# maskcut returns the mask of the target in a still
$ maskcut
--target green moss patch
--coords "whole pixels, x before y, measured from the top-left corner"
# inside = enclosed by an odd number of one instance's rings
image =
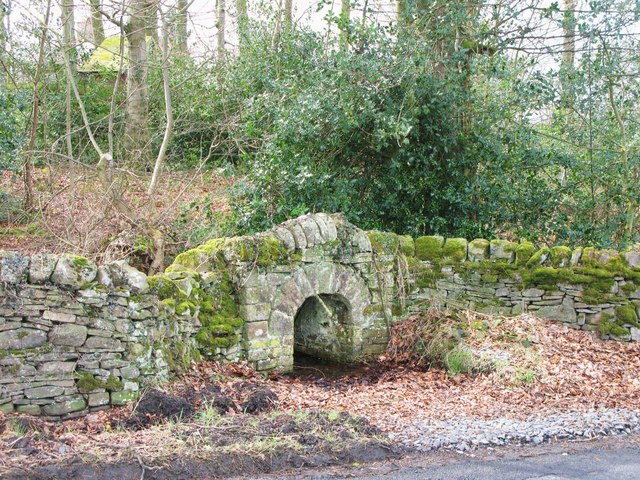
[[[536,267],[542,265],[547,258],[548,258],[550,254],[550,250],[548,247],[544,247],[539,250],[531,255],[530,259],[525,263],[528,268]]]
[[[442,259],[444,241],[443,237],[437,236],[425,236],[415,239],[415,252],[416,256],[419,260],[436,262]]]
[[[516,255],[515,262],[516,265],[521,267],[525,266],[532,256],[535,251],[535,246],[531,243],[525,242],[520,244],[516,247],[515,254]]]
[[[627,336],[629,334],[629,330],[621,325],[619,321],[615,321],[612,315],[606,314],[602,314],[600,320],[598,324],[598,331],[602,336],[623,337]]]
[[[445,261],[460,262],[466,260],[467,256],[467,243],[466,239],[460,238],[447,238],[442,249],[442,255]]]
[[[614,312],[615,310],[616,317],[619,322],[623,324],[626,324],[638,327],[638,318],[635,306],[631,303],[626,303],[626,304],[615,307]]]
[[[108,391],[119,391],[124,388],[124,384],[113,375],[109,376],[106,382],[88,372],[80,372],[78,375],[78,379],[76,386],[81,393],[88,393],[100,389],[104,389]]]
[[[555,267],[561,267],[568,266],[570,261],[571,253],[571,249],[565,246],[553,246],[550,251],[550,257],[551,265]]]
[[[402,235],[397,237],[400,243],[400,247],[402,254],[408,257],[413,257],[415,254],[415,244],[414,240],[411,236],[407,235]]]

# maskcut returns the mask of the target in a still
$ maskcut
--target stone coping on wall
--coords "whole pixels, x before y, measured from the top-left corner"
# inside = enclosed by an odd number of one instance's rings
[[[640,340],[640,250],[636,249],[620,252],[609,249],[601,250],[591,247],[579,247],[572,249],[565,246],[537,247],[529,242],[513,242],[505,240],[446,238],[439,236],[425,236],[416,238],[374,231],[369,233],[374,250],[379,255],[387,257],[395,252],[406,257],[408,277],[413,289],[408,299],[433,300],[442,306],[505,314],[516,314],[526,311],[534,312],[539,317],[566,323],[575,328],[598,331],[603,338],[614,338],[618,340]]]

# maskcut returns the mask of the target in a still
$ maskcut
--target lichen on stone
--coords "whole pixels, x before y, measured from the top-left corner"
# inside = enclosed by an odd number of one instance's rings
[[[385,232],[375,230],[367,232],[372,248],[373,252],[380,255],[385,254],[396,255],[400,249],[401,243],[399,236],[393,233]]]

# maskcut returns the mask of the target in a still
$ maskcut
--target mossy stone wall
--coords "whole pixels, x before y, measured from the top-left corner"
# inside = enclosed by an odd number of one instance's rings
[[[447,239],[437,236],[428,236],[415,239],[415,256],[404,255],[407,266],[406,281],[414,286],[406,296],[406,303],[429,302],[446,308],[467,309],[490,313],[511,314],[530,312],[542,318],[565,323],[572,328],[597,331],[602,337],[620,340],[640,340],[640,251],[636,250],[621,252],[580,247],[573,249],[564,246],[538,247],[529,242],[477,239],[467,242],[462,239]]]
[[[215,239],[177,256],[164,273],[150,278],[121,261],[99,267],[81,256],[43,254],[27,256],[0,250],[0,411],[20,411],[63,419],[134,400],[145,383],[162,381],[201,357],[235,362],[244,358],[259,370],[291,370],[295,348],[341,362],[352,362],[377,356],[385,350],[391,324],[419,303],[513,315],[526,311],[579,329],[596,331],[604,338],[640,341],[640,251],[620,252],[590,248],[537,247],[530,243],[498,240],[400,236],[389,232],[363,232],[338,214],[317,214],[301,216],[254,236]]]

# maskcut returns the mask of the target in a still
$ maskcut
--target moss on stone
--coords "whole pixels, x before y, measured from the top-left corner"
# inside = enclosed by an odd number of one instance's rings
[[[367,316],[377,313],[380,313],[384,311],[383,305],[381,304],[371,304],[366,306],[363,310],[363,314]]]
[[[483,259],[488,260],[490,255],[490,243],[488,240],[479,238],[480,239],[475,239],[470,242],[468,248],[470,258],[472,253],[476,256],[475,257],[481,256]]]
[[[199,307],[199,319],[202,325],[197,334],[196,339],[201,351],[205,357],[215,357],[217,349],[226,349],[240,342],[237,332],[245,322],[239,317],[233,285],[228,272],[223,271],[214,286],[210,288],[210,293],[200,300]]]
[[[621,290],[628,296],[635,292],[638,288],[638,286],[633,283],[625,283],[625,284],[621,286]]]
[[[460,238],[447,238],[442,249],[442,255],[445,261],[460,262],[466,260],[467,254],[467,243],[466,239]]]
[[[178,298],[181,292],[179,288],[173,280],[167,276],[162,274],[153,276],[147,278],[150,292],[158,296],[159,300],[174,299]]]
[[[384,254],[395,255],[399,252],[401,243],[398,236],[395,233],[383,232],[375,230],[367,232],[372,248],[373,252],[380,255]]]
[[[79,271],[85,268],[89,268],[91,265],[88,259],[82,256],[73,255],[72,258],[72,262],[76,270]]]
[[[615,307],[614,311],[617,319],[620,323],[634,326],[638,327],[638,318],[635,306],[631,303],[626,303],[626,304]]]
[[[183,301],[176,305],[175,310],[176,315],[186,315],[184,314],[194,315],[197,311],[197,306],[194,302],[188,301]]]
[[[492,282],[493,283],[500,279],[513,279],[520,270],[517,265],[504,262],[494,262],[487,260],[475,263],[463,263],[456,266],[456,270],[463,278],[468,279],[472,274],[476,273],[482,276],[483,280]]]
[[[279,239],[274,236],[260,236],[258,237],[239,237],[234,239],[230,239],[230,244],[235,252],[242,261],[264,267],[280,264],[287,264],[291,261],[288,250],[284,247]]]
[[[444,241],[443,237],[437,236],[425,236],[415,239],[415,252],[416,256],[419,260],[437,262],[441,260],[443,254],[442,252]]]
[[[415,243],[413,239],[410,235],[402,235],[397,237],[400,243],[400,247],[402,254],[408,257],[415,257]]]
[[[608,314],[602,313],[598,325],[598,330],[602,336],[623,337],[629,335],[629,330],[621,325],[617,322],[613,320],[613,316]]]
[[[445,275],[441,271],[441,267],[438,265],[436,265],[432,268],[426,268],[421,271],[418,275],[416,279],[416,285],[420,288],[435,288],[437,280],[445,278]]]
[[[536,267],[542,265],[545,260],[547,259],[550,254],[550,249],[547,247],[543,247],[536,252],[532,254],[530,258],[526,263],[526,268],[531,268]]]
[[[553,246],[550,251],[550,259],[552,267],[563,267],[568,266],[571,255],[571,249],[565,246]]]
[[[515,253],[516,257],[515,260],[515,264],[520,267],[524,267],[530,259],[535,251],[535,247],[532,243],[528,242],[523,242],[516,247]]]
[[[121,390],[125,387],[122,382],[112,375],[105,381],[102,380],[88,372],[80,372],[78,375],[78,379],[76,386],[81,393],[88,393],[100,389],[104,389],[110,391],[116,391]]]

